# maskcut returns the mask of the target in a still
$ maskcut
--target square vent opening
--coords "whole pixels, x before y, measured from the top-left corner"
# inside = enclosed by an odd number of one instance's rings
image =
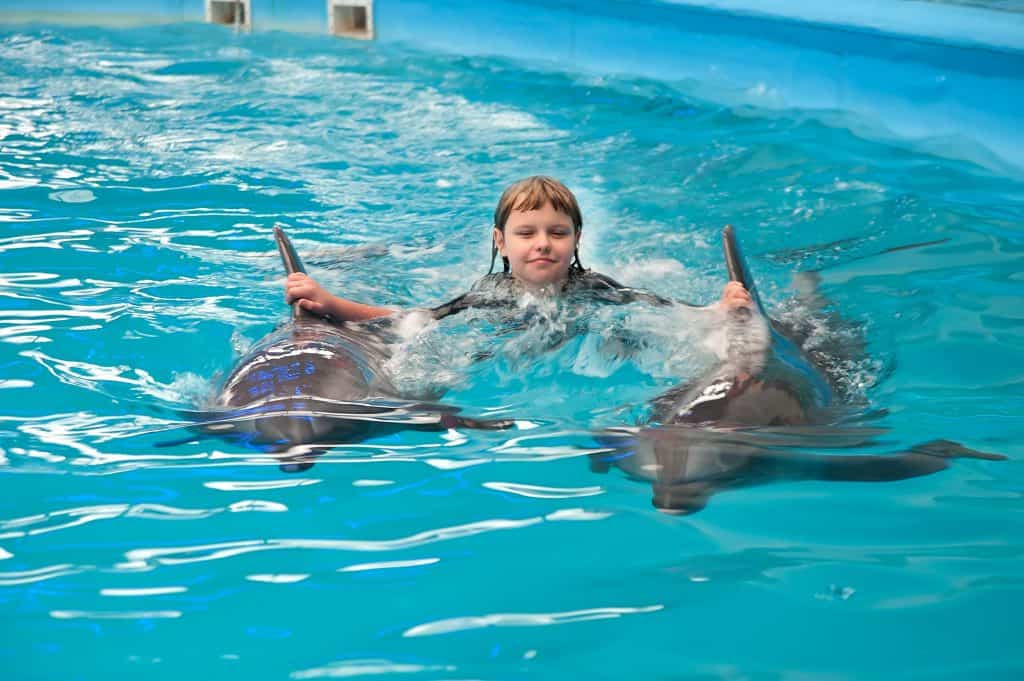
[[[334,35],[345,37],[368,40],[374,39],[373,10],[372,0],[328,0],[329,31]]]
[[[208,22],[232,26],[239,26],[247,29],[251,28],[250,0],[207,0],[206,7],[206,17]]]

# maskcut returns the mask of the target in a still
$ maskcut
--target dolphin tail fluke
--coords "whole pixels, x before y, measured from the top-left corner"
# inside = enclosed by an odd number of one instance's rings
[[[301,260],[295,250],[290,240],[279,224],[274,224],[274,236],[282,261],[286,274],[299,273],[305,273],[305,269]],[[304,317],[316,317],[312,313],[302,308],[297,301],[292,304],[293,316],[296,319]]]

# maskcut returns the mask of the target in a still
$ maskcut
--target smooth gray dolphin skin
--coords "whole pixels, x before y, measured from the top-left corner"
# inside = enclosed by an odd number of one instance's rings
[[[292,320],[257,342],[227,376],[205,421],[197,426],[204,432],[239,441],[267,451],[285,452],[299,445],[323,445],[323,451],[333,444],[357,441],[407,429],[442,431],[452,428],[501,429],[513,426],[511,421],[470,419],[457,415],[458,409],[441,405],[402,400],[383,367],[389,356],[387,345],[367,327],[331,323],[304,310],[296,302],[292,307]],[[304,272],[303,266],[285,233],[275,225],[274,233],[286,272]],[[304,457],[289,463],[286,470],[302,470],[311,466],[308,451]]]
[[[597,438],[611,449],[591,455],[591,469],[602,473],[615,466],[630,476],[652,483],[654,507],[668,513],[690,513],[703,509],[711,495],[720,490],[780,480],[891,481],[930,474],[948,467],[948,459],[963,457],[1002,461],[1005,457],[972,450],[942,439],[915,446],[907,451],[884,455],[844,455],[812,454],[800,450],[843,449],[868,445],[885,430],[847,423],[827,380],[795,343],[780,332],[766,314],[732,228],[723,229],[723,246],[730,279],[742,283],[751,295],[755,308],[730,312],[727,333],[729,339],[727,357],[696,380],[673,389],[653,400],[650,422],[639,428],[608,429]]]

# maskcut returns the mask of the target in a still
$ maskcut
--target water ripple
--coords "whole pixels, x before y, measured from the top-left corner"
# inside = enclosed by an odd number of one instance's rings
[[[104,588],[100,590],[100,596],[117,597],[139,597],[165,595],[184,593],[188,591],[187,587],[179,586],[171,586],[167,587],[129,588]]]
[[[307,479],[298,478],[292,479],[260,481],[211,481],[202,483],[205,487],[221,491],[255,491],[293,488],[318,484],[323,481],[319,479]]]
[[[67,231],[29,234],[0,238],[0,252],[24,249],[39,248],[60,250],[67,244],[80,243],[89,239],[95,234],[92,230],[82,229],[76,229]]]
[[[656,676],[676,661],[678,631],[696,635],[690,667],[709,676],[756,676],[778,671],[769,657],[801,632],[842,614],[885,614],[876,630],[858,633],[865,648],[903,668],[966,679],[1020,667],[1019,635],[1007,618],[990,617],[997,606],[1012,612],[1021,599],[1020,466],[958,462],[937,476],[879,487],[818,483],[739,490],[695,518],[666,518],[649,509],[649,486],[620,477],[592,476],[586,458],[597,449],[591,430],[643,417],[648,400],[703,370],[696,314],[612,306],[589,319],[579,337],[544,346],[530,318],[520,327],[462,314],[413,334],[396,327],[412,359],[395,363],[411,390],[426,386],[448,389],[443,399],[472,417],[519,419],[520,431],[402,434],[339,444],[316,460],[315,477],[283,477],[274,455],[192,436],[195,405],[205,404],[216,375],[286,315],[272,225],[285,222],[307,264],[329,291],[393,307],[427,307],[464,292],[488,268],[491,207],[508,181],[534,172],[552,173],[576,192],[586,223],[584,263],[629,284],[676,299],[709,303],[719,296],[723,274],[717,226],[737,221],[764,301],[794,323],[803,310],[786,308],[792,271],[815,271],[819,304],[863,324],[869,351],[879,363],[838,366],[844,384],[887,415],[884,424],[901,445],[941,434],[1018,460],[1024,242],[1021,181],[924,153],[907,139],[878,144],[850,132],[850,120],[788,109],[769,113],[707,104],[701,84],[543,71],[513,61],[429,54],[386,43],[354,45],[269,31],[243,35],[200,24],[118,30],[37,25],[0,28],[0,601],[15,616],[3,631],[4,668],[138,677],[140,664],[160,661],[166,678],[194,673],[195,665],[243,666],[263,653],[260,637],[294,635],[264,663],[236,674],[295,678],[412,674],[427,677],[570,677],[573,669],[603,668],[609,677]],[[823,637],[802,671],[821,676],[885,677],[885,669],[852,659],[846,636]],[[559,624],[620,617],[618,666],[594,667],[592,630]],[[790,612],[738,663],[725,665],[737,625],[752,627],[751,612]],[[205,613],[193,623],[196,644],[183,658],[165,634],[180,630],[182,613]],[[935,617],[941,646],[902,636],[922,617]],[[818,350],[845,339],[815,326],[809,339]],[[103,671],[72,658],[87,638]],[[395,582],[415,584],[416,599],[394,599]],[[808,496],[829,507],[828,517],[807,517]],[[485,646],[451,646],[459,630]],[[538,649],[566,654],[526,663]],[[585,594],[618,594],[594,607]]]
[[[427,665],[404,663],[397,663],[384,659],[360,659],[334,662],[326,666],[291,672],[290,679],[347,678],[361,676],[379,676],[397,674],[417,674],[425,672],[448,674],[457,671],[457,667],[449,665]]]
[[[116,620],[123,619],[128,620],[173,619],[180,618],[183,612],[174,610],[148,611],[90,611],[68,610],[52,610],[49,615],[55,619],[85,619]]]
[[[22,351],[21,356],[33,359],[55,378],[62,383],[72,386],[100,392],[106,384],[117,384],[129,386],[140,394],[173,403],[181,397],[178,389],[172,384],[165,384],[156,380],[146,369],[122,365],[116,366],[107,366],[89,362],[65,359],[50,356],[38,350]]]
[[[662,604],[648,606],[634,607],[605,607],[565,612],[547,613],[504,613],[479,616],[461,617],[435,621],[415,626],[405,631],[402,636],[409,637],[430,636],[468,630],[495,627],[532,627],[557,625],[588,621],[619,618],[625,615],[657,612],[665,608]]]
[[[339,572],[357,572],[386,569],[397,569],[411,567],[416,567],[438,563],[441,558],[432,557],[434,558],[417,559],[401,561],[389,561],[357,564],[346,566],[338,569]]]
[[[311,575],[307,574],[292,574],[278,573],[276,574],[255,574],[247,575],[245,578],[250,581],[262,583],[279,584],[289,584],[298,583],[307,579]]]
[[[25,571],[0,572],[0,586],[18,586],[48,580],[67,575],[71,575],[88,570],[89,566],[77,566],[70,564],[59,564]]]
[[[131,566],[162,565],[178,565],[224,559],[256,552],[299,549],[312,550],[374,552],[402,550],[424,546],[438,542],[464,538],[490,532],[520,529],[549,521],[564,521],[595,520],[605,518],[606,514],[589,513],[581,509],[564,509],[547,515],[517,519],[493,519],[425,531],[393,540],[272,539],[250,540],[170,548],[146,548],[129,550],[125,555]]]
[[[596,486],[577,488],[561,488],[549,487],[519,483],[494,481],[481,483],[483,487],[498,491],[532,498],[545,499],[564,499],[584,497],[599,495],[604,492],[603,488]]]
[[[228,507],[201,509],[186,509],[151,503],[135,504],[113,504],[88,506],[59,510],[41,514],[0,521],[0,539],[7,539],[38,535],[77,527],[98,521],[120,518],[134,518],[152,520],[201,520],[223,512],[274,512],[286,509],[280,503],[257,500],[237,501]]]

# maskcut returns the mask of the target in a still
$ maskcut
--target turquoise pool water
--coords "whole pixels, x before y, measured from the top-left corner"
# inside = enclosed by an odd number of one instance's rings
[[[1018,610],[1024,603],[1021,445],[1024,386],[1024,182],[901,144],[855,136],[862,125],[832,112],[723,109],[690,96],[695,86],[546,72],[505,61],[459,58],[289,34],[238,35],[204,25],[124,30],[32,26],[0,28],[0,421],[0,667],[3,679],[376,678],[1013,679],[1024,673]],[[629,283],[692,302],[712,302],[725,279],[716,235],[724,223],[735,223],[769,305],[786,310],[792,272],[820,269],[823,291],[846,316],[865,325],[870,357],[838,368],[846,392],[888,412],[882,452],[941,436],[1010,457],[1007,462],[960,461],[937,475],[888,484],[788,483],[724,492],[693,517],[669,517],[652,509],[648,484],[588,470],[586,429],[633,422],[653,395],[700,369],[691,317],[634,309],[554,317],[521,333],[493,337],[467,321],[407,330],[393,370],[409,392],[437,390],[472,414],[511,414],[538,427],[510,433],[418,434],[337,447],[302,474],[282,474],[273,459],[215,439],[161,447],[185,434],[177,409],[201,405],[238,355],[285,316],[271,225],[284,222],[314,274],[351,298],[404,306],[436,304],[465,290],[487,268],[489,215],[504,184],[534,172],[559,176],[578,192],[585,216],[584,263]],[[613,351],[617,327],[632,326],[651,346],[626,360]],[[552,332],[578,322],[589,332],[547,351]],[[466,360],[481,349],[494,354],[489,363]]]

